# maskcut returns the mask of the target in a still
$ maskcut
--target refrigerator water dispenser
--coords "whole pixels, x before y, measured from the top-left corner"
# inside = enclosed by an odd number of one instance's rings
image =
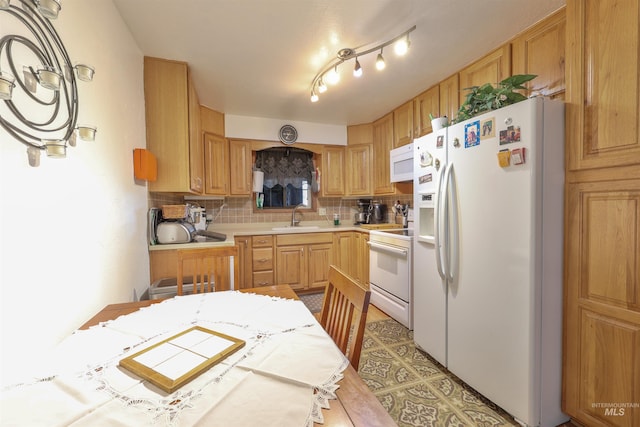
[[[419,217],[418,241],[430,243],[435,243],[434,230],[434,213],[435,205],[434,203],[435,193],[428,193],[426,194],[420,194],[420,198],[418,207],[420,219]]]

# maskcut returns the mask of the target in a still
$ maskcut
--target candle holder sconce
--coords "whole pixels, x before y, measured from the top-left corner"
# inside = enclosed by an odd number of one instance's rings
[[[27,147],[27,156],[30,166],[37,167],[40,163],[40,154],[43,150],[51,158],[65,158],[68,146],[75,147],[77,138],[86,141],[94,141],[97,129],[94,125],[78,125],[78,92],[77,81],[91,82],[96,69],[88,65],[77,63],[73,65],[63,43],[50,21],[56,19],[61,9],[61,0],[12,0],[0,0],[0,14],[4,13],[23,24],[26,29],[25,35],[18,34],[2,35],[0,39],[0,126],[10,135]],[[15,64],[14,53],[22,58],[29,58],[30,64]]]

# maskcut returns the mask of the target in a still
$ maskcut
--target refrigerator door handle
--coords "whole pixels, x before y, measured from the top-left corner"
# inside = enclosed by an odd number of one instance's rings
[[[450,272],[450,229],[451,225],[449,219],[449,215],[451,199],[450,194],[450,178],[453,165],[452,163],[448,163],[443,173],[443,186],[441,194],[443,195],[441,204],[441,208],[439,212],[444,221],[444,231],[443,233],[444,237],[442,246],[439,255],[441,257],[443,264],[443,269],[444,275],[440,276],[445,280],[450,280],[451,273]]]
[[[442,259],[442,237],[441,228],[443,223],[442,218],[444,213],[442,211],[444,205],[443,201],[445,194],[442,187],[443,181],[444,171],[438,175],[436,198],[434,230],[434,237],[436,261],[438,273],[440,277],[444,280],[446,276]]]
[[[447,195],[450,206],[451,214],[451,220],[449,223],[449,230],[447,242],[449,247],[450,245],[452,250],[447,252],[447,279],[453,281],[458,267],[457,265],[459,258],[459,241],[458,237],[459,229],[459,219],[456,176],[453,163],[451,163],[448,169],[449,175],[447,178]]]

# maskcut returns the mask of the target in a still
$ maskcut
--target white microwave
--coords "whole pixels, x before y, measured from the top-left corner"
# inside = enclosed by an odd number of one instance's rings
[[[412,143],[396,148],[390,151],[390,181],[393,182],[413,181],[413,143]]]

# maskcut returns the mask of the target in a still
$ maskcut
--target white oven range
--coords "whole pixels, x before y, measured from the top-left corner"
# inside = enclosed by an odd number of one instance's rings
[[[369,244],[370,254],[370,261],[369,276],[371,295],[371,303],[408,328],[413,330],[412,302],[412,253],[413,229],[387,229],[383,230],[371,230]]]

